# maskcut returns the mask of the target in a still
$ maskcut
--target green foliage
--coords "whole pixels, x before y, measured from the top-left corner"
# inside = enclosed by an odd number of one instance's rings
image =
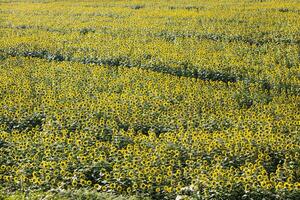
[[[151,199],[145,197],[139,196],[128,196],[116,195],[109,193],[103,193],[95,191],[90,190],[86,190],[80,189],[82,190],[56,190],[45,192],[38,192],[40,191],[34,192],[30,192],[24,193],[18,192],[10,194],[5,193],[2,191],[3,193],[0,193],[0,199],[3,200],[21,200],[25,199],[36,200],[44,199],[51,200],[74,200],[72,199],[81,200],[149,200]]]

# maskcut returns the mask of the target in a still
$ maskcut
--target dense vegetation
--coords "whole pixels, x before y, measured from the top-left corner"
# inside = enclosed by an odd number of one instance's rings
[[[86,1],[0,0],[0,190],[5,198],[10,196],[17,199],[23,195],[32,198],[75,199],[115,198],[107,195],[123,195],[120,199],[127,198],[171,199],[182,197],[198,199],[300,199],[300,2],[296,0],[216,0],[128,1],[92,0]]]

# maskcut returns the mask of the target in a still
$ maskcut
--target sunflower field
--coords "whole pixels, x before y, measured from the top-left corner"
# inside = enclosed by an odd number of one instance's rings
[[[248,200],[257,199],[300,200],[300,0],[108,0],[0,0],[0,200],[20,192],[25,197],[29,192],[59,192],[85,190],[96,194],[101,193],[151,199],[217,199]]]

